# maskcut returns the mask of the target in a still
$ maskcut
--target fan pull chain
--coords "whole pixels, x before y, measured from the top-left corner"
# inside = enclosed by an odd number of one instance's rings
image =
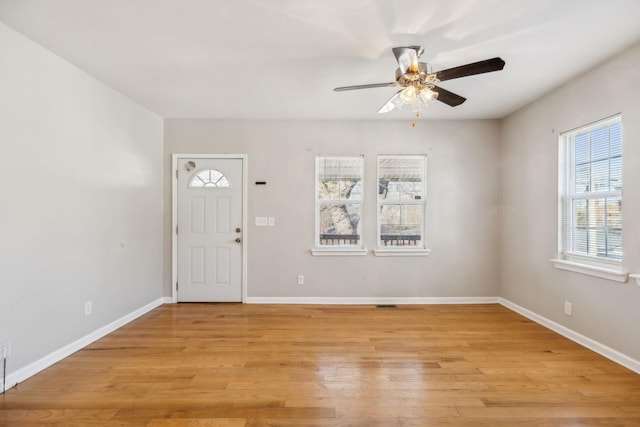
[[[412,121],[411,126],[414,127],[415,127],[416,122],[414,121],[416,120]],[[419,111],[416,112],[416,116],[418,119],[419,115]]]

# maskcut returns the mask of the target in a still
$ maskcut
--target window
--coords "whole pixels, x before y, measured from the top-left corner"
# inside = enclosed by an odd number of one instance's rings
[[[622,241],[623,228],[621,207],[622,201],[622,123],[620,115],[561,134],[560,139],[559,167],[560,225],[560,258],[566,260],[601,268],[619,268],[623,256]]]
[[[363,157],[322,157],[316,157],[316,248],[350,249],[362,249],[362,222],[363,184]]]
[[[194,175],[189,184],[189,188],[226,188],[230,187],[230,183],[225,175],[218,171],[213,169],[210,169],[201,171]]]
[[[378,249],[400,250],[405,249],[418,250],[425,250],[424,229],[425,207],[425,197],[426,155],[412,155],[410,156],[379,156],[377,164],[378,176],[377,218],[378,228]]]

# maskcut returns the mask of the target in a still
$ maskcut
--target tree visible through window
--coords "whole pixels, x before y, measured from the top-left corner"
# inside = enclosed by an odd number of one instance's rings
[[[562,254],[565,258],[580,257],[618,261],[622,260],[622,215],[621,211],[622,197],[622,124],[620,115],[561,135],[561,159],[560,186],[562,205]]]
[[[363,157],[316,157],[316,164],[316,226],[316,246],[349,246],[362,247],[361,241],[363,186]]]

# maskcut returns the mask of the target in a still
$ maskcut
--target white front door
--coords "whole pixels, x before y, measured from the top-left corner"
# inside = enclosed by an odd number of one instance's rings
[[[242,268],[243,220],[242,216],[243,190],[243,158],[177,158],[177,293],[179,302],[242,302]]]

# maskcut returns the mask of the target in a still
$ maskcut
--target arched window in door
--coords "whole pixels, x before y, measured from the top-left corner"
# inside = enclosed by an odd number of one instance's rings
[[[207,170],[203,170],[195,174],[192,178],[189,184],[189,188],[230,188],[230,183],[228,179],[224,174],[217,170],[213,169],[209,169]]]

